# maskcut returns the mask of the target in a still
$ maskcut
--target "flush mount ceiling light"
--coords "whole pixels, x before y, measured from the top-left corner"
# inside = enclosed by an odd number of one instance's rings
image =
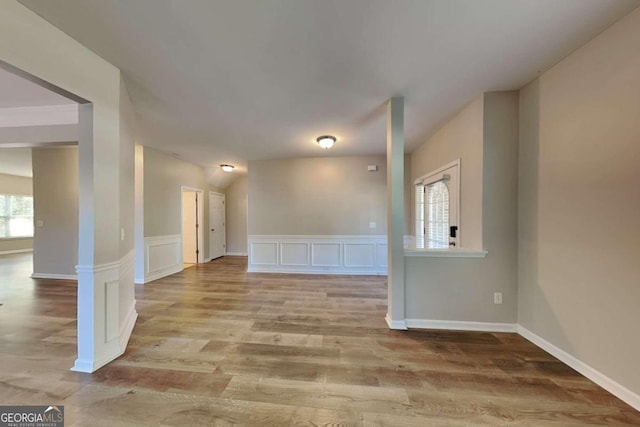
[[[220,166],[224,172],[232,172],[234,168],[234,166],[233,165],[225,164],[221,164]]]
[[[336,141],[336,139],[334,136],[326,135],[325,136],[321,136],[317,138],[317,141],[321,148],[326,149],[328,149],[332,147]]]

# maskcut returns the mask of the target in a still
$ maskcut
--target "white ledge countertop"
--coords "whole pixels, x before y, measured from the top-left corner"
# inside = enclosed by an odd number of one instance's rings
[[[428,257],[451,258],[485,258],[488,252],[483,250],[479,250],[460,248],[443,248],[439,249],[423,248],[425,249],[418,248],[404,247],[404,253],[405,257]]]

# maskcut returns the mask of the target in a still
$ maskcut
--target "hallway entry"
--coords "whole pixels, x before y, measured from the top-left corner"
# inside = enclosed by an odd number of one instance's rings
[[[225,195],[219,193],[209,192],[209,203],[210,245],[210,255],[211,259],[215,259],[224,256],[226,252],[225,210]]]
[[[204,255],[203,246],[203,235],[201,226],[204,209],[203,210],[202,190],[193,189],[182,187],[182,244],[183,264],[187,265],[202,263]]]

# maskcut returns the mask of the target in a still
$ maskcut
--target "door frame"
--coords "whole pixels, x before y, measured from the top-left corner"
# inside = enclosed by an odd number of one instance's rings
[[[183,196],[185,192],[194,192],[198,194],[198,206],[197,210],[198,220],[198,251],[197,264],[205,263],[204,250],[204,204],[202,200],[204,197],[204,190],[199,188],[182,185],[180,191],[180,264],[184,270],[184,260],[183,256],[184,246],[183,248],[184,238],[182,226],[184,213],[183,210]]]
[[[222,213],[222,220],[223,242],[223,252],[222,256],[226,256],[227,251],[226,238],[226,194],[213,191],[209,191],[209,226],[208,230],[210,230],[212,225],[211,210],[211,195],[216,195],[222,197],[223,206]],[[209,260],[213,259],[211,252],[211,236],[209,236]]]

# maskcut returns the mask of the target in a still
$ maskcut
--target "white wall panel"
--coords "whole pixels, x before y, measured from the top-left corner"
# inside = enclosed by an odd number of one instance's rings
[[[309,244],[305,242],[301,243],[282,242],[279,244],[280,248],[280,264],[284,266],[309,266]]]
[[[377,248],[376,259],[376,265],[380,267],[385,267],[386,269],[387,263],[387,252],[388,248],[386,243],[377,243],[376,248]]]
[[[314,242],[311,243],[312,253],[312,260],[311,262],[312,266],[323,267],[341,267],[341,243],[332,243],[324,242],[322,243]]]
[[[278,265],[278,242],[264,242],[262,243],[250,243],[250,260],[251,264],[256,265]]]
[[[375,267],[376,246],[375,242],[370,243],[344,243],[344,267],[367,267],[371,268]]]
[[[181,235],[171,235],[166,236],[149,237],[145,238],[145,274],[144,283],[152,281],[183,270],[182,259]]]
[[[108,342],[119,337],[120,324],[119,319],[119,279],[105,283],[105,342]]]
[[[382,235],[369,236],[362,235],[249,235],[249,272],[315,273],[322,274],[360,274],[387,275],[386,236]]]

